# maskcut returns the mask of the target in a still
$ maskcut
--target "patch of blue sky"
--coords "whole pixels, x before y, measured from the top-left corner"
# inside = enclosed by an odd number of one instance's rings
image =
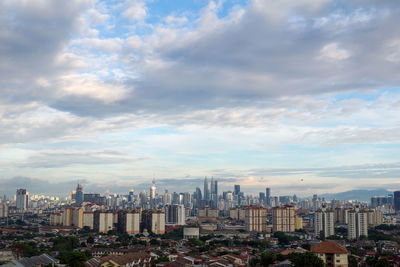
[[[384,95],[396,94],[400,94],[400,87],[387,87],[379,89],[370,91],[362,92],[346,92],[335,94],[327,97],[317,98],[323,100],[328,99],[332,100],[333,98],[332,104],[336,104],[342,101],[346,100],[355,99],[359,99],[368,102],[372,102],[377,100]]]

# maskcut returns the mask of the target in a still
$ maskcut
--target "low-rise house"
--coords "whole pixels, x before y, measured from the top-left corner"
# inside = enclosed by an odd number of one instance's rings
[[[311,247],[311,252],[312,252],[318,255],[324,262],[326,266],[337,267],[347,267],[348,265],[348,255],[349,253],[346,248],[340,245],[333,241],[324,241]]]

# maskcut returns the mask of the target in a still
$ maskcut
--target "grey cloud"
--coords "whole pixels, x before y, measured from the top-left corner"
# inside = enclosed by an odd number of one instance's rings
[[[110,150],[82,151],[59,151],[56,150],[52,151],[39,151],[34,155],[29,157],[26,161],[18,163],[16,167],[23,168],[57,168],[69,166],[86,165],[123,164],[132,164],[139,161],[151,160],[151,157],[139,157],[135,158],[131,157],[126,154],[119,151]]]

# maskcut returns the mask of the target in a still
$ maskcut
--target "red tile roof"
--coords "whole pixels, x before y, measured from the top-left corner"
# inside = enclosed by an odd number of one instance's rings
[[[317,253],[330,254],[347,254],[349,253],[347,249],[333,241],[324,241],[311,247],[311,252]]]

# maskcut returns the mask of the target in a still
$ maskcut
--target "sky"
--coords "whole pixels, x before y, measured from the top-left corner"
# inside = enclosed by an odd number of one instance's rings
[[[267,186],[272,188],[272,194],[307,196],[316,193],[329,193],[357,189],[383,188],[389,190],[400,189],[400,29],[400,1],[362,0],[71,0],[1,0],[0,5],[0,193],[13,193],[17,187],[26,187],[30,193],[51,193],[65,195],[81,181],[86,192],[127,192],[132,188],[136,190],[148,189],[154,176],[160,191],[193,192],[196,186],[201,187],[203,176],[214,177],[219,181],[220,190],[232,190],[234,184],[240,184],[245,194],[263,192]]]

